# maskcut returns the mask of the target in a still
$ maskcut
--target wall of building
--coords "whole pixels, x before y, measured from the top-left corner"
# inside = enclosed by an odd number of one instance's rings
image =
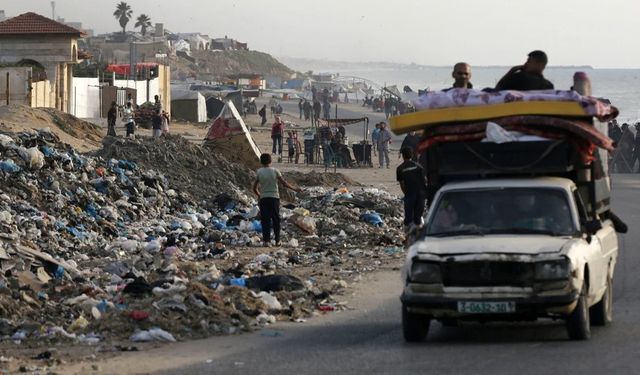
[[[99,118],[100,116],[101,98],[98,78],[84,78],[74,77],[72,83],[72,88],[70,92],[70,99],[69,112],[75,116],[81,118]]]
[[[0,68],[0,105],[7,105],[7,79],[9,84],[9,93],[8,91],[9,104],[18,104],[29,105],[29,79],[32,69],[29,67],[8,67],[4,68]]]
[[[50,81],[44,80],[45,81],[34,82],[32,83],[31,102],[31,107],[41,107],[54,108],[55,104]]]

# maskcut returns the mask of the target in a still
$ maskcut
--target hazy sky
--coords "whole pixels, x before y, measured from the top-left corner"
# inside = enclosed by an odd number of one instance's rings
[[[601,68],[640,68],[640,49],[639,34],[640,0],[358,0],[326,0],[320,1],[298,0],[176,0],[128,0],[136,17],[141,13],[147,13],[154,22],[161,22],[172,32],[200,32],[213,37],[227,36],[249,43],[249,48],[280,56],[312,58],[347,61],[382,61],[436,65],[449,65],[461,59],[475,65],[509,65],[523,63],[527,53],[535,48],[547,51],[551,65],[590,65]],[[78,21],[99,33],[118,30],[118,22],[112,15],[118,1],[74,0],[56,0],[56,15],[70,21]],[[0,0],[0,7],[9,17],[32,11],[51,17],[50,0]],[[127,27],[133,28],[134,20]]]

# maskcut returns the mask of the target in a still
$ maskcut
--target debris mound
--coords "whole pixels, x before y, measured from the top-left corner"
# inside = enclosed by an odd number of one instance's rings
[[[111,137],[106,137],[103,142],[103,148],[92,154],[107,159],[124,159],[134,162],[144,169],[151,169],[159,172],[167,178],[173,188],[189,194],[197,201],[207,206],[216,195],[223,193],[231,194],[235,199],[243,199],[238,193],[242,191],[249,190],[255,178],[255,172],[240,164],[230,163],[227,159],[210,148],[195,144],[178,135],[169,135],[165,137],[153,138],[144,137],[135,139]]]
[[[336,187],[341,185],[352,186],[360,186],[360,184],[341,173],[320,173],[315,171],[311,171],[307,173],[296,171],[288,171],[283,173],[284,177],[289,181],[292,181],[296,184],[302,186],[313,186]]]
[[[282,320],[301,321],[314,314],[347,308],[339,296],[360,274],[386,266],[397,267],[402,257],[402,220],[400,199],[382,190],[314,187],[305,189],[293,203],[283,204],[281,244],[278,248],[261,247],[261,230],[256,199],[245,196],[242,187],[253,178],[250,172],[179,138],[128,140],[108,140],[100,156],[80,154],[49,130],[36,132],[0,133],[0,314],[0,333],[16,344],[48,346],[66,340],[79,343],[108,345],[115,340],[146,341],[171,341],[248,331]],[[187,191],[213,197],[206,208],[193,200]],[[199,175],[214,174],[209,181]],[[184,191],[174,189],[174,183],[184,187]]]

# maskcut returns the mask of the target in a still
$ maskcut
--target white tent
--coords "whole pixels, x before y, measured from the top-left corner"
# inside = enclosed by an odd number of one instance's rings
[[[214,119],[205,137],[204,144],[217,150],[232,162],[239,162],[251,168],[256,168],[260,166],[260,150],[251,136],[247,127],[232,101],[226,101],[225,105],[216,119]]]
[[[175,89],[171,89],[171,114],[174,119],[200,123],[207,121],[207,114],[206,101],[203,95],[196,91]]]

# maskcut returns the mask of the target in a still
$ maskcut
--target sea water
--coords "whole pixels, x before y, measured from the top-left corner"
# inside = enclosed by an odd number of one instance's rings
[[[574,72],[579,71],[586,72],[591,79],[593,95],[599,97],[608,99],[621,111],[618,119],[619,123],[627,122],[634,123],[640,120],[640,69],[599,69],[588,67],[548,67],[544,73],[545,77],[553,83],[556,89],[569,89],[572,85]],[[358,67],[354,69],[344,68],[331,70],[331,72],[339,73],[341,77],[350,76],[362,78],[373,81],[382,86],[397,85],[400,90],[407,84],[415,91],[426,88],[437,90],[450,87],[453,81],[451,67],[429,67],[416,65],[399,68],[368,68]],[[472,76],[471,81],[475,88],[494,87],[499,79],[508,71],[510,67],[472,67]]]

